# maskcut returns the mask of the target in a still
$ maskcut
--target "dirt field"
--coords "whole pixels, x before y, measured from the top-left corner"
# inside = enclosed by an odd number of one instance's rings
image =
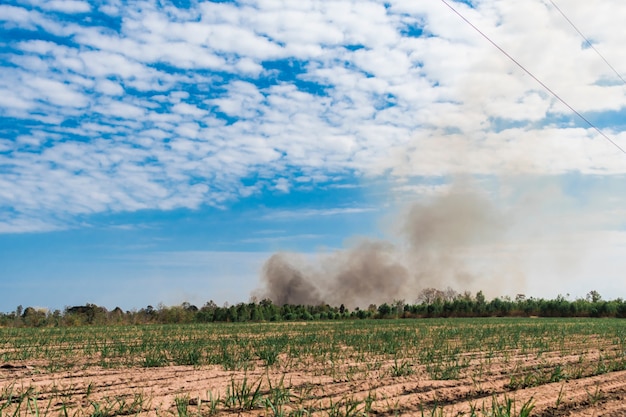
[[[451,329],[446,340],[436,340],[422,351],[405,349],[391,354],[357,353],[355,346],[346,346],[347,337],[363,333],[360,328],[332,328],[345,341],[333,348],[330,343],[319,352],[284,349],[271,363],[253,355],[238,369],[230,369],[224,364],[205,364],[182,366],[170,363],[151,366],[108,364],[99,352],[77,357],[70,363],[53,363],[45,359],[12,360],[0,365],[0,415],[95,416],[101,417],[117,415],[180,416],[234,415],[249,416],[363,416],[367,415],[410,416],[626,416],[626,353],[621,335],[622,323],[617,323],[618,338],[610,331],[594,332],[578,337],[571,333],[532,348],[495,350],[485,344],[485,349],[457,349],[445,359],[428,356],[436,344],[448,353],[464,339]],[[548,340],[552,340],[551,328],[540,328]],[[295,333],[289,341],[295,345],[303,334]],[[240,346],[253,346],[244,344],[242,333],[236,339]],[[378,340],[373,327],[374,337],[366,340]],[[433,326],[427,334],[436,334]],[[250,340],[259,340],[256,332]]]
[[[307,410],[312,414],[331,415],[332,404],[339,404],[338,410],[347,409],[349,404],[356,404],[356,410],[373,415],[399,415],[404,416],[431,415],[433,408],[443,411],[444,415],[469,415],[472,407],[482,410],[491,410],[494,397],[502,405],[510,398],[518,413],[524,403],[531,401],[534,406],[531,416],[626,416],[626,371],[613,372],[591,377],[545,384],[532,388],[509,389],[507,369],[502,367],[500,376],[494,375],[484,381],[477,381],[471,378],[444,381],[432,380],[419,371],[407,376],[364,379],[333,378],[314,372],[285,372],[260,369],[245,371],[225,371],[216,366],[171,366],[158,368],[104,369],[97,367],[69,371],[49,372],[41,371],[36,364],[7,366],[0,369],[0,387],[14,386],[17,391],[29,388],[35,393],[39,408],[55,416],[64,408],[90,415],[99,409],[108,413],[159,415],[180,415],[181,402],[186,402],[186,414],[211,414],[211,402],[222,401],[213,407],[215,415],[277,415],[261,401],[249,408],[235,403],[228,407],[223,403],[229,394],[240,392],[244,378],[254,392],[260,381],[260,397],[269,397],[271,383],[274,387],[281,386],[289,397],[283,404],[285,415],[296,410]],[[28,408],[23,408],[23,412],[28,414]],[[341,415],[357,415],[347,412]]]

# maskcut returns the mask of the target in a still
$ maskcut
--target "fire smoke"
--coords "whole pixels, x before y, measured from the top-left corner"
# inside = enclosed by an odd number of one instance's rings
[[[425,203],[413,203],[394,224],[393,241],[363,239],[351,247],[328,253],[319,254],[314,262],[296,254],[288,253],[276,253],[267,260],[262,270],[261,287],[254,292],[257,298],[268,298],[277,304],[324,304],[368,307],[371,303],[389,302],[395,299],[414,300],[419,291],[428,287],[444,288],[449,286],[466,289],[474,288],[479,280],[475,267],[471,266],[472,254],[476,248],[497,243],[506,230],[503,214],[496,210],[485,194],[472,189],[468,184],[455,184],[445,193]]]

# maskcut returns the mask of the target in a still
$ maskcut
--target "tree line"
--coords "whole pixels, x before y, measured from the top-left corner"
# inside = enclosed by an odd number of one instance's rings
[[[156,308],[149,306],[136,310],[124,311],[118,307],[110,311],[94,304],[89,304],[51,311],[29,307],[18,306],[12,313],[0,313],[0,327],[55,327],[64,326],[199,323],[224,322],[268,322],[291,321],[378,319],[400,318],[407,319],[425,318],[482,317],[601,317],[626,318],[626,301],[619,299],[604,301],[598,292],[592,291],[584,298],[569,300],[562,296],[552,299],[534,298],[519,294],[513,299],[509,297],[497,297],[487,301],[481,290],[474,295],[468,292],[460,294],[448,289],[444,291],[431,288],[421,291],[414,303],[397,300],[379,305],[372,304],[365,308],[348,309],[343,304],[337,307],[326,304],[314,305],[276,305],[269,299],[219,306],[211,300],[199,308],[187,302],[174,306],[160,305]]]

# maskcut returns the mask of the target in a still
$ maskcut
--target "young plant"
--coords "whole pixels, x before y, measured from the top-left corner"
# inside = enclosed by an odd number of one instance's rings
[[[394,362],[391,367],[390,372],[392,377],[399,377],[406,376],[410,375],[414,373],[411,363],[405,360],[399,362],[397,358],[394,358]]]
[[[224,405],[229,408],[244,411],[251,410],[262,406],[262,399],[261,386],[262,382],[260,379],[256,387],[248,382],[247,376],[245,376],[241,382],[236,382],[234,378],[231,379],[231,383],[227,390],[226,398],[224,400]]]

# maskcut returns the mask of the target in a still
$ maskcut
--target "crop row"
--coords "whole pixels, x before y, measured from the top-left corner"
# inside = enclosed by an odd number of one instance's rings
[[[626,326],[622,319],[444,319],[440,320],[402,320],[304,323],[300,324],[249,323],[243,324],[208,324],[24,329],[20,328],[0,329],[0,362],[23,361],[37,361],[52,369],[79,366],[127,367],[138,366],[153,367],[173,365],[220,365],[227,370],[246,369],[258,366],[279,366],[292,368],[320,362],[341,364],[357,363],[362,369],[388,359],[428,366],[434,377],[441,373],[441,366],[451,366],[458,371],[477,363],[487,365],[495,359],[506,361],[513,357],[536,358],[551,352],[563,357],[602,353],[605,361],[623,361],[626,348]]]
[[[182,394],[163,415],[187,416],[224,415],[254,411],[253,415],[287,415],[358,416],[371,414],[371,410],[386,413],[395,407],[393,401],[384,396],[388,386],[403,380],[397,394],[420,392],[420,381],[435,380],[451,384],[449,390],[439,389],[435,398],[425,391],[420,400],[427,416],[448,416],[438,402],[476,401],[467,416],[524,415],[532,409],[532,401],[515,402],[504,397],[509,393],[554,382],[563,382],[626,369],[626,322],[618,319],[491,319],[374,320],[292,323],[257,323],[44,328],[0,328],[0,365],[32,366],[36,373],[97,368],[103,371],[127,368],[156,368],[178,365],[225,370],[232,379],[229,385],[197,398]],[[144,392],[132,396],[90,397],[92,385],[87,386],[79,403],[67,400],[78,387],[57,392],[12,385],[8,379],[0,383],[0,417],[30,415],[94,416],[105,417],[122,414],[139,414],[148,409]],[[344,387],[329,397],[323,392],[302,392],[307,387],[287,384],[282,380],[271,379],[268,375],[290,375],[296,373]],[[356,397],[351,390],[352,383],[368,387]],[[468,397],[456,399],[459,385],[465,387]],[[491,396],[492,400],[477,407],[478,402]],[[511,415],[511,405],[520,409]]]

